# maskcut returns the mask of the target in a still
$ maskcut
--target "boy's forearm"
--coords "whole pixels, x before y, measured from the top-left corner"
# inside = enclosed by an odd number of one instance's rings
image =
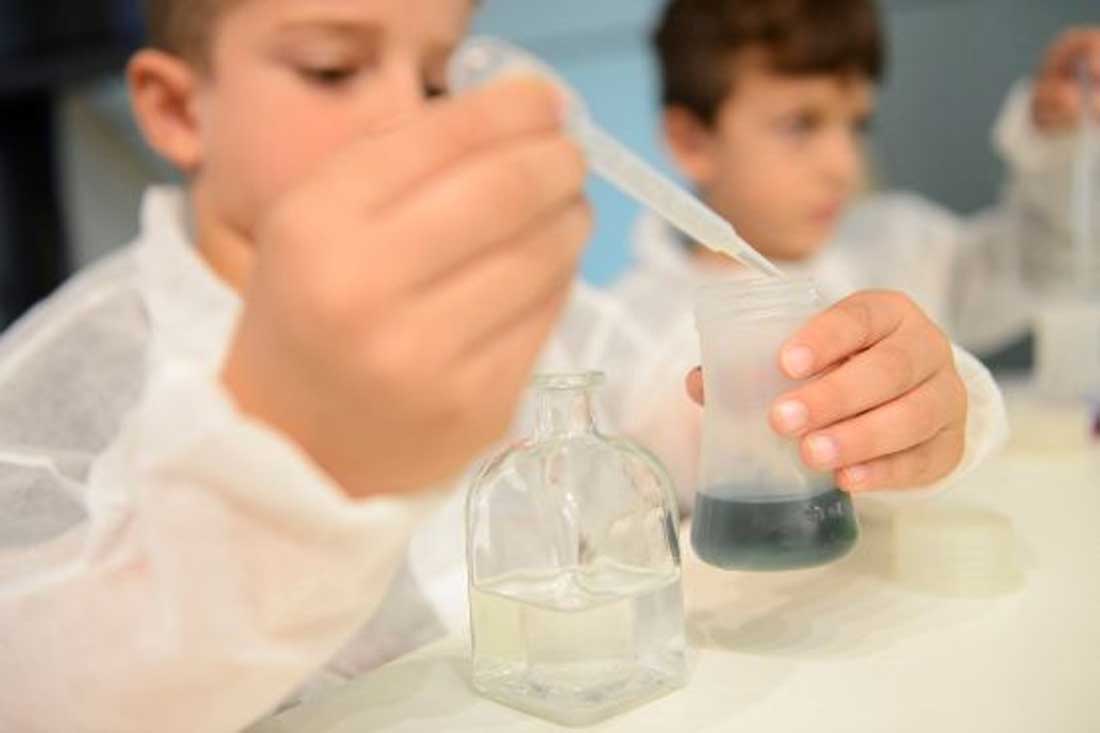
[[[1024,337],[1031,326],[1032,286],[1044,280],[1043,270],[1057,260],[1068,233],[1071,170],[1074,144],[1065,136],[1051,136],[1040,131],[1032,118],[1032,82],[1023,80],[1010,91],[994,130],[994,144],[1005,163],[1007,177],[996,206],[964,222],[959,230],[951,277],[949,327],[956,340],[967,348],[983,354],[994,351]]]
[[[1054,221],[1066,221],[1061,217],[1068,205],[1072,166],[1077,152],[1076,135],[1069,133],[1043,132],[1036,124],[1031,111],[1034,88],[1031,80],[1023,79],[1010,90],[993,131],[993,144],[1006,165],[1009,175],[1008,185],[1004,187],[1005,204],[1011,206],[1022,203],[1031,209],[1030,215],[1038,212]]]

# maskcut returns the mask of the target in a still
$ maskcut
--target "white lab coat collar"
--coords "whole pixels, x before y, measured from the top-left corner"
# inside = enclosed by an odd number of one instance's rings
[[[154,187],[145,194],[142,215],[142,230],[136,246],[139,272],[139,288],[148,311],[151,337],[150,356],[154,364],[174,358],[210,365],[221,364],[241,309],[241,300],[238,294],[220,279],[203,259],[191,241],[188,224],[190,205],[186,193],[177,187]]]

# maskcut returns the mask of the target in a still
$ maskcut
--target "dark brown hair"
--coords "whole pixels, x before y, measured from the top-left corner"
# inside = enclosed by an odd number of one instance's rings
[[[664,105],[686,107],[708,125],[714,122],[721,104],[733,90],[736,56],[747,49],[760,48],[773,71],[793,75],[838,74],[861,74],[877,82],[882,79],[885,63],[885,45],[875,0],[671,0],[652,38],[659,58],[663,88],[662,97]]]

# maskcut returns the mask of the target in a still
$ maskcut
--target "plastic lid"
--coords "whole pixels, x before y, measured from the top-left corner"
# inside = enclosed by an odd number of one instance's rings
[[[899,513],[895,519],[893,576],[901,583],[935,594],[962,597],[986,597],[1006,593],[1019,586],[1023,578],[1013,525],[1008,517],[988,510],[974,507],[942,506],[916,507]]]

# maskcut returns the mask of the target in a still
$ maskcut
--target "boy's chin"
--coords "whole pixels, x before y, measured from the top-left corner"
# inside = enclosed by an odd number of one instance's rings
[[[802,231],[791,234],[782,245],[775,247],[773,254],[768,256],[779,261],[785,261],[795,263],[805,261],[813,258],[820,254],[835,234],[835,227],[829,226],[813,227],[811,231]]]
[[[823,225],[815,223],[811,224],[805,223],[799,225],[783,227],[773,227],[770,231],[773,236],[758,236],[754,238],[750,232],[748,235],[749,241],[766,257],[777,262],[786,262],[794,264],[815,258],[826,248],[836,232],[836,227]]]
[[[826,241],[823,240],[818,242],[808,243],[803,246],[787,246],[782,248],[778,248],[769,252],[762,252],[766,257],[777,262],[799,263],[815,258],[822,250]]]

